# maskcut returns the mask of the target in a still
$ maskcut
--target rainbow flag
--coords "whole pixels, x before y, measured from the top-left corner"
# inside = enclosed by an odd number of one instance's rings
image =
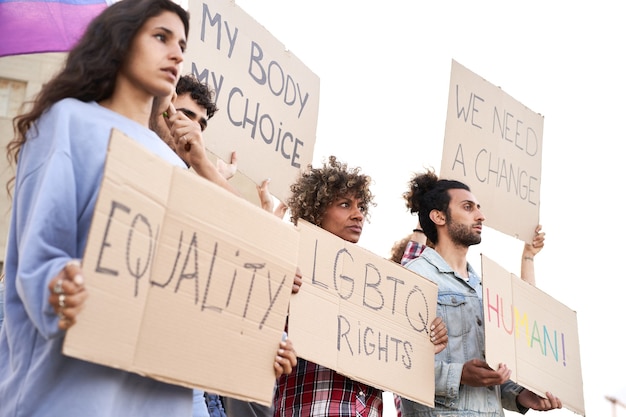
[[[0,56],[45,52],[61,52],[69,50],[82,35],[88,23],[107,6],[107,0],[0,0]]]

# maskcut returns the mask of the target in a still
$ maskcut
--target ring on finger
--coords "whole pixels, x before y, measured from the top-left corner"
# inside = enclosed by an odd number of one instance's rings
[[[53,290],[54,293],[57,294],[62,294],[64,293],[63,286],[62,288],[63,281],[62,279],[58,279],[54,285]]]
[[[65,294],[61,293],[59,296],[58,301],[59,307],[62,311],[65,307]]]
[[[73,266],[80,267],[80,261],[77,259],[72,259],[66,263],[66,267]]]

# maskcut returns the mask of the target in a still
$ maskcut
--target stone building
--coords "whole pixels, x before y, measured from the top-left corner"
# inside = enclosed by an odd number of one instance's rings
[[[6,157],[6,146],[13,137],[12,120],[20,111],[26,102],[39,92],[43,83],[50,79],[61,66],[66,55],[65,53],[43,53],[0,57],[0,162],[0,262],[4,263],[6,248],[6,241],[10,216],[10,198],[7,192],[6,185],[14,173],[14,166],[10,164]]]

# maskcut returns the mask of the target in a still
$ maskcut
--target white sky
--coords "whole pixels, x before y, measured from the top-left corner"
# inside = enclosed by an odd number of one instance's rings
[[[321,96],[314,166],[333,153],[351,166],[359,166],[376,181],[373,188],[378,206],[371,211],[371,223],[367,225],[359,245],[387,258],[392,244],[410,232],[417,219],[408,214],[401,196],[412,173],[429,166],[439,169],[443,140],[450,73],[452,59],[499,87],[532,110],[545,116],[540,217],[547,235],[546,247],[536,259],[537,286],[578,313],[586,416],[611,416],[611,407],[605,396],[620,392],[626,398],[626,363],[614,329],[621,330],[625,274],[616,262],[624,253],[625,222],[611,220],[613,211],[622,212],[620,191],[626,137],[624,130],[626,61],[623,56],[626,29],[619,1],[427,1],[309,0],[240,0],[235,3],[265,27],[321,79]],[[480,251],[518,275],[522,243],[489,229],[469,260],[478,268]],[[549,416],[574,416],[573,411],[551,411]],[[626,416],[626,410],[618,409],[617,416]]]

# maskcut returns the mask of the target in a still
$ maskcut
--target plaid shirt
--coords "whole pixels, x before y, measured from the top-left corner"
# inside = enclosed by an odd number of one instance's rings
[[[406,248],[401,260],[401,265],[405,266],[404,265],[411,260],[416,258],[420,256],[424,250],[426,246],[414,241],[408,241]]]
[[[394,403],[396,410],[397,417],[402,417],[402,401],[401,397],[394,393],[393,395]]]
[[[291,374],[281,376],[277,385],[274,398],[275,412],[275,417],[377,417],[383,417],[383,400],[382,391],[364,384],[352,380],[332,370],[308,361],[298,358],[298,364]]]

